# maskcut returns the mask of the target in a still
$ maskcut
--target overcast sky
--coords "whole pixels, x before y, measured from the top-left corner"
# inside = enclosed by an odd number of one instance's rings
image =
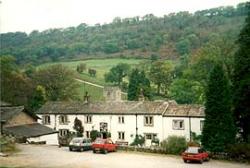
[[[33,30],[38,30],[40,31],[51,28],[63,28],[71,26],[76,26],[82,23],[86,23],[90,25],[93,25],[97,23],[108,23],[112,21],[114,17],[118,16],[122,18],[137,16],[143,16],[146,14],[152,13],[157,16],[162,16],[171,12],[186,11],[193,12],[197,10],[206,9],[220,6],[235,5],[241,2],[245,2],[248,0],[0,0],[0,33],[8,32],[23,31],[29,33]]]

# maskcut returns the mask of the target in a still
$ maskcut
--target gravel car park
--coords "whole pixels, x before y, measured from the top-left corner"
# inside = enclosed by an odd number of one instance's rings
[[[95,155],[92,151],[78,152],[70,152],[68,147],[64,147],[58,148],[57,146],[35,145],[20,145],[16,146],[20,149],[20,152],[10,156],[6,157],[0,157],[0,165],[7,167],[44,168],[97,168],[127,168],[131,167],[136,168],[154,168],[152,167],[161,168],[222,168],[249,168],[250,166],[245,164],[235,163],[223,161],[219,161],[211,160],[202,164],[196,163],[185,164],[180,156],[174,156],[154,154],[142,153],[136,153],[124,152],[120,151],[113,153],[113,152],[108,155]]]

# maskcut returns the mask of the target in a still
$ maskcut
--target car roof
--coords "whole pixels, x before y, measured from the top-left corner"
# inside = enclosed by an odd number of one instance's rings
[[[91,140],[89,138],[79,137],[75,137],[71,140],[75,139],[74,140],[78,139],[81,140]]]

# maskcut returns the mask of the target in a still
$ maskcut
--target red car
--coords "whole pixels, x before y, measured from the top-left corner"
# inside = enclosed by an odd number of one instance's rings
[[[113,143],[111,139],[104,139],[98,138],[92,143],[92,147],[93,153],[100,152],[104,153],[105,154],[109,152],[116,151],[117,147],[117,145]]]
[[[203,148],[197,147],[189,147],[185,150],[186,151],[182,153],[182,158],[185,163],[189,161],[197,161],[201,163],[203,163],[203,161],[208,161],[209,159],[209,154],[202,149]]]

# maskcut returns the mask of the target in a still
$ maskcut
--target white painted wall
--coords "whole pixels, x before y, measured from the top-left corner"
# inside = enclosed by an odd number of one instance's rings
[[[114,142],[117,141],[122,141],[118,139],[118,132],[125,132],[125,142],[132,143],[135,137],[136,133],[136,115],[124,115],[124,124],[120,124],[118,121],[118,117],[121,115],[110,115],[98,114],[92,115],[92,123],[85,123],[85,119],[86,115],[68,115],[68,123],[64,125],[59,123],[59,115],[53,115],[50,115],[51,123],[50,125],[45,125],[53,129],[56,128],[56,130],[63,129],[67,129],[71,131],[74,131],[73,127],[74,121],[76,117],[82,121],[84,129],[84,136],[86,136],[86,131],[96,130],[100,131],[100,122],[104,122],[108,123],[108,131],[111,132],[111,138]],[[201,134],[200,125],[200,120],[204,120],[204,118],[198,118],[178,117],[164,117],[161,115],[153,115],[154,122],[153,126],[144,126],[144,115],[138,115],[137,120],[138,134],[144,136],[145,133],[153,133],[157,134],[157,138],[161,141],[165,139],[170,135],[185,136],[188,141],[190,136],[189,121],[191,121],[191,131],[196,132],[198,135]],[[184,120],[184,130],[173,130],[173,120],[179,120]],[[151,143],[147,142],[147,147]],[[41,118],[42,118],[42,115],[37,115]],[[41,119],[38,123],[42,123]]]
[[[53,134],[38,136],[40,137],[34,137],[28,138],[26,139],[30,142],[39,142],[46,141],[46,144],[49,145],[58,145],[58,133],[53,133]]]

